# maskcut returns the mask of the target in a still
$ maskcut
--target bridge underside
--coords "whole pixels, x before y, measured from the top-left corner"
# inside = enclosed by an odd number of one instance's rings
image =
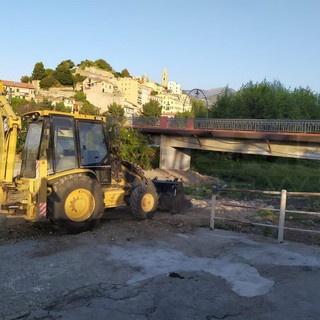
[[[237,138],[205,137],[199,137],[175,136],[161,135],[160,140],[160,160],[159,167],[162,169],[167,169],[186,170],[190,169],[191,155],[191,149],[225,152],[252,154],[270,156],[320,160],[320,143],[301,141],[277,141],[262,139],[241,139]]]

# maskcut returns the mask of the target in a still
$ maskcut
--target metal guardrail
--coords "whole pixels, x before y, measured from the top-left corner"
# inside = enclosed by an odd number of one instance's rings
[[[160,125],[160,117],[130,117],[126,118],[126,124],[127,126],[148,127],[159,127]]]
[[[169,129],[170,128],[179,128],[183,129],[187,128],[187,124],[188,120],[187,118],[169,118],[167,124]]]
[[[267,119],[194,119],[194,128],[197,129],[231,130],[244,131],[278,132],[286,132],[309,133],[320,133],[320,120],[289,120]]]
[[[304,196],[309,197],[311,196],[320,197],[320,193],[298,192],[287,192],[285,189],[280,192],[276,191],[250,190],[236,189],[221,189],[214,186],[212,189],[211,210],[210,219],[210,229],[214,231],[215,225],[215,219],[224,220],[231,220],[226,218],[220,217],[216,217],[216,212],[217,196],[220,191],[227,192],[234,192],[255,193],[280,196],[280,205],[279,209],[274,209],[262,207],[257,207],[242,205],[233,205],[222,203],[224,205],[228,207],[254,208],[254,209],[274,211],[279,212],[278,221],[278,225],[273,225],[260,223],[250,222],[241,221],[241,220],[232,219],[232,221],[237,222],[248,223],[252,225],[274,228],[278,228],[278,242],[283,242],[284,238],[284,230],[290,230],[304,232],[309,232],[313,233],[320,234],[320,231],[316,230],[304,229],[288,227],[285,227],[285,220],[286,212],[303,214],[316,216],[320,218],[320,212],[315,212],[292,210],[287,210],[286,208],[287,196]]]
[[[194,128],[192,129],[211,130],[222,130],[245,131],[276,132],[310,133],[320,133],[320,120],[292,120],[270,119],[214,119],[208,118],[204,119],[194,118],[196,119],[178,118],[166,118],[166,128],[187,129]],[[161,127],[161,117],[131,117],[127,119],[126,123],[128,126],[147,127]],[[190,126],[190,120],[193,125]]]

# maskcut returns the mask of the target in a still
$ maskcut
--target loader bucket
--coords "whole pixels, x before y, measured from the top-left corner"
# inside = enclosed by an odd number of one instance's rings
[[[156,178],[152,180],[156,188],[159,198],[159,202],[158,209],[161,211],[168,211],[172,213],[182,213],[188,209],[192,206],[191,201],[187,199],[184,191],[183,182],[176,180],[159,180]]]

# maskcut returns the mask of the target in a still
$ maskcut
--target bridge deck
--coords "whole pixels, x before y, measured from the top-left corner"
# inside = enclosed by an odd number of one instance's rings
[[[161,134],[181,136],[188,136],[209,137],[226,138],[263,140],[282,141],[309,142],[316,143],[320,143],[320,133],[312,133],[290,132],[273,132],[251,131],[224,130],[220,130],[206,129],[208,130],[188,128],[190,129],[174,128],[152,127],[148,126],[133,126],[133,128],[139,129],[141,132],[146,133]]]

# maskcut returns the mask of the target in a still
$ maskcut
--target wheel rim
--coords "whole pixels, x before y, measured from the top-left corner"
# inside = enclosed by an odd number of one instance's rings
[[[149,193],[144,195],[141,201],[141,206],[144,212],[148,212],[152,210],[154,206],[155,202],[153,195]]]
[[[94,211],[95,207],[95,201],[94,197],[91,192],[85,189],[76,189],[69,194],[66,199],[64,209],[65,207],[65,212],[68,218],[73,221],[78,222],[84,221],[90,217]]]

